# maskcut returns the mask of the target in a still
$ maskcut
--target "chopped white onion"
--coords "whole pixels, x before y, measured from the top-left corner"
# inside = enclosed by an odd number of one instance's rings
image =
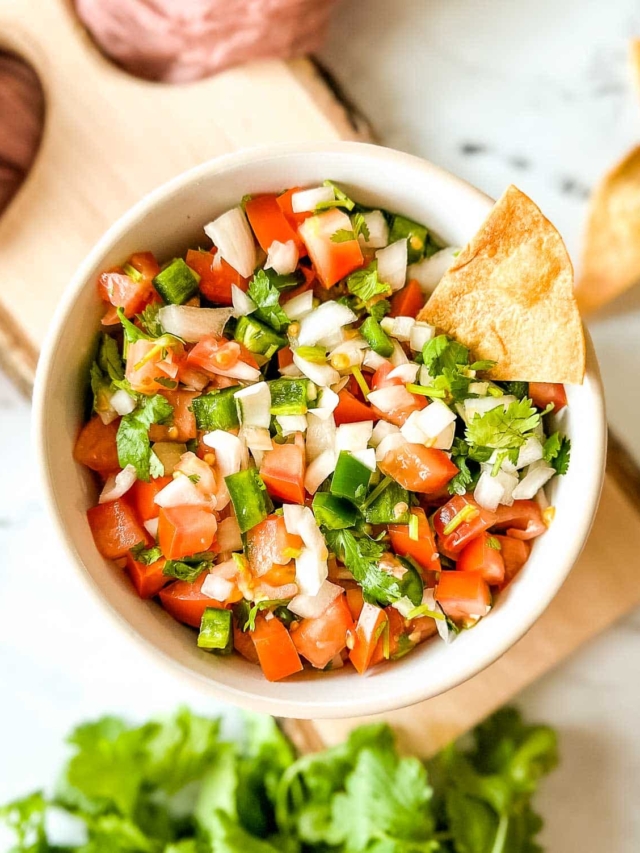
[[[269,385],[263,381],[244,388],[234,394],[240,420],[243,426],[261,427],[268,430],[271,422],[270,410],[271,406],[271,395]]]
[[[202,584],[201,589],[202,594],[217,601],[222,602],[229,598],[234,591],[236,585],[229,580],[216,573],[209,573]]]
[[[110,404],[118,415],[123,416],[131,413],[136,408],[136,400],[123,389],[119,389],[110,397]]]
[[[336,428],[335,420],[332,414],[329,418],[319,418],[310,412],[307,413],[307,430],[305,446],[307,464],[311,462],[319,456],[322,452],[329,450],[333,453],[335,448]]]
[[[330,388],[326,387],[321,389],[317,399],[315,408],[309,409],[309,413],[323,420],[331,416],[337,407],[339,402],[339,396]]]
[[[154,502],[159,506],[165,508],[181,506],[201,506],[211,508],[215,508],[216,504],[214,499],[209,498],[203,494],[191,480],[185,475],[181,474],[177,476],[159,492],[155,495]]]
[[[214,430],[203,435],[203,442],[215,451],[216,455],[215,465],[222,478],[240,471],[246,457],[243,444],[237,436],[224,430]]]
[[[247,316],[256,310],[256,304],[247,293],[242,290],[236,285],[232,283],[231,287],[231,291],[233,310],[233,316],[238,317]]]
[[[287,275],[293,273],[297,267],[299,255],[297,247],[293,240],[289,240],[283,243],[279,241],[274,240],[269,247],[266,261],[264,265],[265,269],[271,268],[279,275]]]
[[[417,322],[412,317],[400,316],[395,318],[389,317],[383,317],[380,325],[387,334],[394,337],[398,340],[406,342],[410,340],[411,331]]]
[[[394,434],[399,434],[400,430],[396,425],[392,424],[385,420],[381,420],[376,423],[373,429],[369,444],[376,449],[383,439],[389,435]]]
[[[433,382],[433,378],[430,374],[427,366],[423,364],[420,366],[419,377],[419,384],[426,387],[431,385]]]
[[[526,500],[534,498],[538,492],[555,474],[555,469],[543,460],[540,459],[529,466],[522,480],[518,483],[513,492],[513,500]]]
[[[299,432],[305,433],[307,426],[307,419],[305,415],[279,415],[275,417],[277,422],[281,427],[283,436],[287,436]]]
[[[187,451],[185,443],[171,442],[157,442],[153,444],[152,449],[162,465],[164,469],[164,474],[168,476],[172,474],[175,468],[179,463],[181,458]]]
[[[296,567],[296,583],[301,593],[311,596],[315,596],[326,579],[328,575],[328,567],[326,557],[324,560],[319,551],[314,547],[304,547],[300,555],[295,559]],[[321,539],[322,537],[318,530]]]
[[[408,443],[406,439],[399,431],[386,436],[378,445],[376,449],[376,458],[377,462],[382,461],[388,452],[396,449]]]
[[[211,467],[205,461],[201,459],[193,452],[184,452],[174,470],[180,472],[186,476],[196,478],[196,486],[203,494],[208,496],[214,493],[216,488],[216,482],[214,473]]]
[[[375,391],[371,391],[368,396],[368,402],[374,406],[380,411],[386,414],[390,413],[397,409],[410,406],[414,403],[414,398],[406,389],[403,385],[393,385]]]
[[[415,382],[420,365],[412,362],[406,362],[408,363],[398,365],[390,371],[387,377],[388,380],[399,378],[404,383],[413,383]]]
[[[309,595],[316,595],[328,575],[328,568],[327,564],[328,552],[324,539],[318,527],[311,509],[303,506],[288,504],[283,504],[283,511],[285,526],[288,533],[298,535],[302,538],[304,545],[302,552],[296,559],[296,581],[301,593]]]
[[[379,210],[373,210],[363,214],[364,221],[369,232],[369,239],[365,240],[364,235],[360,234],[358,239],[361,246],[370,249],[374,249],[383,248],[387,246],[389,238],[389,226],[383,213]]]
[[[295,366],[308,378],[317,385],[324,387],[332,385],[340,380],[340,374],[329,364],[319,364],[305,360],[293,352],[293,359]]]
[[[474,394],[481,396],[486,396],[488,392],[489,382],[485,381],[480,381],[476,382],[469,383],[469,393]]]
[[[313,346],[317,344],[324,338],[333,334],[344,326],[357,321],[357,316],[350,308],[333,300],[330,300],[320,305],[300,321],[300,329],[298,335],[298,346]]]
[[[395,608],[405,619],[408,618],[409,614],[415,609],[415,606],[411,600],[406,596],[402,596],[401,598],[394,602],[390,605]]]
[[[394,351],[390,359],[393,366],[396,367],[402,364],[405,364],[409,362],[409,360],[403,349],[401,345],[398,341],[392,340]]]
[[[269,451],[273,449],[273,445],[269,430],[268,428],[258,427],[251,425],[244,425],[240,428],[239,437],[255,455],[255,451]]]
[[[291,600],[287,606],[290,611],[302,618],[317,618],[323,614],[328,608],[344,591],[342,587],[325,580],[316,595],[312,596],[303,594],[299,594]]]
[[[239,359],[233,367],[227,369],[211,366],[207,368],[211,373],[230,378],[238,379],[245,382],[256,382],[261,379],[261,375],[260,370],[240,360]]]
[[[318,204],[332,201],[336,198],[333,188],[324,186],[300,191],[292,194],[291,199],[292,209],[294,213],[313,212]]]
[[[451,629],[446,618],[434,619],[439,636],[449,645],[457,637],[457,632]],[[440,613],[444,618],[445,614],[441,606],[435,599],[434,590],[429,588],[424,590],[423,595],[422,602],[431,612]]]
[[[129,464],[117,474],[109,476],[104,486],[99,498],[99,503],[101,504],[113,501],[123,496],[134,484],[137,478],[137,473],[135,467]]]
[[[500,397],[491,396],[480,398],[469,398],[464,401],[465,421],[470,421],[476,414],[483,415],[487,412],[501,405],[506,409],[512,402],[515,402],[516,398],[510,395],[504,395]]]
[[[279,373],[283,376],[291,378],[298,378],[304,376],[304,375],[297,365],[295,363],[291,363],[279,369]]]
[[[430,257],[409,266],[408,271],[408,278],[417,280],[421,287],[425,292],[430,294],[452,264],[459,249],[455,247],[447,247],[437,252]]]
[[[492,476],[490,471],[484,470],[480,476],[474,492],[474,498],[479,505],[488,510],[493,511],[498,507],[504,495],[505,491],[504,487],[498,478]]]
[[[173,304],[162,307],[158,313],[158,319],[167,333],[177,336],[188,342],[197,342],[207,335],[221,335],[226,324],[234,312],[232,308],[204,308]]]
[[[531,436],[526,440],[524,445],[519,449],[518,460],[515,468],[520,469],[531,465],[543,459],[543,447],[540,441],[535,436]]]
[[[373,429],[373,421],[361,421],[359,422],[342,424],[337,428],[335,442],[336,451],[339,452],[343,450],[353,452],[365,450],[371,437]]]
[[[409,341],[411,350],[415,352],[421,352],[426,343],[428,343],[435,335],[435,328],[425,322],[417,321],[411,329]]]
[[[308,290],[290,299],[283,305],[283,309],[288,318],[293,321],[301,319],[313,310],[313,290]]]
[[[376,252],[378,279],[389,285],[393,291],[398,291],[405,285],[407,272],[408,242],[405,237],[381,249]]]
[[[239,551],[243,550],[243,545],[242,538],[238,522],[235,516],[230,516],[219,522],[216,535],[217,543],[220,552]]]
[[[159,517],[155,517],[147,520],[143,522],[143,524],[148,533],[155,539],[157,539],[159,521]]]
[[[437,449],[450,450],[453,444],[456,426],[455,422],[452,422],[437,436],[432,446]]]
[[[253,274],[257,261],[256,247],[252,232],[243,210],[239,207],[234,207],[213,221],[204,226],[204,231],[217,248],[221,257],[243,277],[248,278]]]
[[[419,417],[421,412],[417,411],[413,411],[408,417],[400,429],[401,434],[403,435],[407,442],[421,444],[426,444],[427,438],[421,427]]]
[[[366,351],[363,361],[363,366],[367,367],[374,371],[378,370],[383,365],[388,363],[388,360],[371,349]]]
[[[351,452],[354,457],[373,472],[376,470],[376,452],[374,448],[365,448],[365,449]]]
[[[105,410],[101,410],[98,414],[101,420],[104,425],[108,425],[117,419],[118,415],[117,411],[111,407]]]
[[[335,470],[337,458],[335,452],[331,449],[323,451],[308,464],[306,468],[304,484],[306,490],[310,495],[314,495],[320,486]]]
[[[418,424],[427,439],[435,439],[448,426],[456,421],[456,415],[445,403],[438,399],[436,399],[418,413]]]

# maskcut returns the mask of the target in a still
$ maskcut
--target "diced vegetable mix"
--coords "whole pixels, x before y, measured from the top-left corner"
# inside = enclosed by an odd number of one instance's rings
[[[494,599],[528,559],[530,541],[545,531],[554,514],[543,493],[550,478],[567,472],[571,445],[565,435],[545,432],[545,416],[566,406],[565,388],[547,383],[495,382],[486,377],[494,363],[476,360],[466,347],[418,319],[427,296],[406,271],[441,249],[428,228],[403,216],[361,206],[328,180],[324,186],[251,197],[204,227],[214,247],[194,249],[160,267],[150,253],[139,253],[99,277],[98,292],[107,305],[91,379],[94,412],[79,434],[75,459],[93,470],[103,484],[99,503],[87,513],[97,548],[107,558],[122,561],[140,597],[155,597],[171,616],[198,629],[197,646],[218,654],[236,651],[276,681],[309,666],[331,670],[351,663],[359,673],[385,660],[399,658],[431,636],[454,636],[487,615]]]

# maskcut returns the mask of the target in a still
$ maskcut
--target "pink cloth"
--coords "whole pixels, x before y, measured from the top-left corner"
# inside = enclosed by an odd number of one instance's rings
[[[146,79],[182,83],[203,78],[230,66],[247,60],[271,57],[289,58],[315,51],[323,40],[329,15],[336,0],[75,0],[79,16],[105,54],[129,72]]]

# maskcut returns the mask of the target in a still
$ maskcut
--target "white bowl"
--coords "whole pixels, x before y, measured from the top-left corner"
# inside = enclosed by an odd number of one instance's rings
[[[278,146],[250,150],[217,159],[190,170],[143,198],[106,233],[79,268],[62,299],[41,354],[35,390],[35,437],[48,504],[75,568],[129,632],[222,699],[254,710],[298,718],[342,717],[378,713],[415,703],[442,693],[483,670],[522,637],[549,604],[570,571],[586,540],[598,502],[604,471],[606,435],[602,388],[593,348],[588,341],[585,384],[568,388],[569,407],[557,418],[572,441],[572,459],[568,475],[555,480],[551,496],[558,513],[548,532],[535,542],[530,559],[487,618],[471,631],[463,632],[450,647],[434,639],[401,660],[377,667],[364,679],[350,668],[329,673],[307,672],[283,683],[266,682],[259,669],[237,656],[218,658],[196,648],[196,632],[175,622],[157,603],[140,601],[124,573],[98,554],[86,518],[86,511],[96,500],[96,487],[91,473],[72,461],[72,448],[84,416],[89,364],[94,350],[102,308],[95,291],[96,274],[140,250],[150,250],[164,260],[203,240],[202,225],[235,204],[247,193],[278,191],[294,185],[314,185],[330,177],[360,201],[402,213],[424,223],[449,244],[463,246],[476,231],[492,206],[492,200],[466,183],[417,158],[381,147],[355,143]]]

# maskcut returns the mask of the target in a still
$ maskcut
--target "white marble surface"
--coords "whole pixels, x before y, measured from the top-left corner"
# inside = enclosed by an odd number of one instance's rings
[[[538,0],[536,4],[497,0],[343,0],[323,57],[346,89],[372,119],[382,142],[423,155],[496,195],[511,181],[530,193],[562,230],[577,258],[587,192],[603,169],[640,137],[640,97],[631,91],[626,65],[627,38],[640,32],[640,7],[633,1]],[[0,802],[50,779],[63,753],[62,736],[75,722],[107,712],[121,712],[138,719],[186,702],[215,714],[221,708],[152,661],[115,628],[67,567],[37,493],[29,436],[29,407],[0,375],[0,710]],[[550,853],[635,853],[640,847],[640,814],[636,803],[640,782],[640,738],[637,727],[640,692],[635,674],[640,662],[640,613],[635,613],[527,691],[518,700],[529,717],[549,721],[560,729],[563,762],[538,799],[547,821],[544,838]],[[640,313],[591,324],[606,382],[611,424],[640,460],[640,397],[632,390],[640,359]]]

